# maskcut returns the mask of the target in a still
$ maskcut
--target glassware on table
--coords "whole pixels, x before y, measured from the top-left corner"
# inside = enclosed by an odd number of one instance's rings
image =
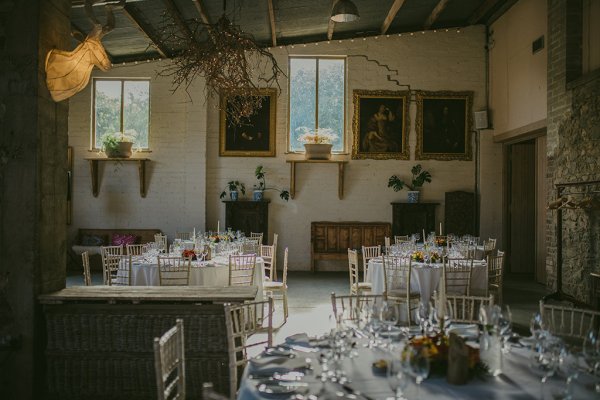
[[[564,389],[561,395],[562,400],[569,400],[573,399],[573,383],[577,380],[579,371],[578,365],[579,366],[577,354],[572,352],[565,346],[564,346],[559,357],[559,368],[562,372],[566,379],[566,384]]]
[[[406,364],[400,357],[397,351],[390,351],[387,363],[387,379],[390,387],[394,394],[396,400],[406,400],[403,394],[409,382],[409,372]],[[403,352],[400,348],[400,354]]]
[[[557,337],[552,336],[549,332],[543,330],[543,333],[539,336],[538,341],[534,349],[533,349],[530,361],[530,366],[533,370],[540,378],[540,398],[544,400],[545,384],[548,379],[555,374],[559,367],[561,353],[563,352],[564,346],[561,340]]]
[[[509,305],[506,305],[504,311],[500,315],[498,321],[499,334],[502,339],[502,349],[503,353],[509,353],[510,349],[509,341],[512,335],[512,313]]]
[[[544,324],[541,313],[537,312],[535,312],[530,321],[530,331],[532,335],[533,340],[537,342],[539,338],[541,338],[543,335],[545,329]]]
[[[430,303],[421,301],[419,304],[418,314],[419,322],[422,334],[426,336],[430,330],[430,322],[429,318],[430,312]]]
[[[429,374],[430,370],[430,363],[428,351],[425,346],[410,346],[408,354],[408,364],[410,373],[415,379],[417,386],[417,394],[416,398],[419,399],[420,395],[420,387],[422,382],[426,379]]]

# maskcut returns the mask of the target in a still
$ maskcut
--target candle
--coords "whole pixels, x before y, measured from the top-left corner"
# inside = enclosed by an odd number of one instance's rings
[[[195,240],[196,236],[195,226],[193,229],[193,240]]]
[[[442,224],[440,221],[439,228],[439,234],[442,235]]]
[[[217,235],[220,231],[220,220],[218,220],[217,229]]]
[[[424,228],[422,232],[423,233],[422,240],[423,238],[423,243],[425,243],[426,239],[425,232]]]

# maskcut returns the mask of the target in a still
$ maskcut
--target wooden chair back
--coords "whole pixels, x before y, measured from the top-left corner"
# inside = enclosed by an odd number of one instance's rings
[[[177,319],[175,326],[170,329],[162,336],[154,339],[154,361],[158,400],[177,399],[183,400],[186,396],[185,386],[185,359],[183,319]]]
[[[263,234],[261,231],[260,233],[250,232],[250,238],[253,239],[257,239],[259,240],[259,244],[260,246],[263,242]]]
[[[167,235],[159,234],[155,234],[154,238],[158,248],[160,252],[166,253],[168,250],[168,242]]]
[[[452,258],[445,260],[443,267],[443,274],[446,293],[454,295],[470,295],[470,288],[472,272],[473,258],[466,258],[460,259]]]
[[[187,240],[186,241],[191,239],[191,233],[189,232],[177,232],[175,236],[176,239],[185,240]]]
[[[91,274],[90,269],[89,254],[86,250],[81,254],[82,258],[83,271],[84,285],[87,286],[91,286]]]
[[[494,300],[492,295],[486,297],[476,296],[448,295],[446,297],[446,308],[451,314],[451,318],[452,322],[461,323],[468,323],[470,324],[479,322],[479,311],[481,306],[487,307],[494,304]],[[434,296],[436,304],[436,308],[439,309],[439,303],[440,299],[438,296]]]
[[[103,267],[104,285],[113,286],[131,286],[131,273],[132,261],[131,256],[113,255],[109,254],[105,256],[105,261]]]
[[[554,305],[548,304],[541,300],[539,304],[543,322],[548,330],[553,334],[572,339],[584,339],[590,331],[595,331],[597,334],[600,333],[600,311],[595,311],[590,309],[576,308],[574,306]]]
[[[369,260],[373,258],[380,257],[382,253],[381,249],[381,245],[376,245],[378,246],[362,246],[363,269],[363,280],[366,279],[367,273],[367,268]]]
[[[254,283],[254,276],[256,264],[256,254],[247,254],[243,255],[229,255],[229,286],[252,286]]]
[[[337,318],[339,317],[346,321],[349,321],[355,323],[359,320],[361,312],[370,312],[375,302],[381,303],[383,300],[383,295],[369,295],[365,294],[357,295],[345,295],[337,296],[334,291],[331,294],[331,302],[333,314]]]
[[[185,258],[174,256],[157,256],[159,277],[159,286],[188,286],[191,266],[191,258]]]
[[[495,293],[496,298],[498,304],[502,304],[503,279],[504,257],[504,252],[498,251],[497,256],[488,255],[487,258],[488,284],[488,290]]]
[[[284,251],[284,258],[283,273],[282,282],[284,287],[287,287],[287,282],[288,262],[288,247],[286,247]]]
[[[259,238],[246,238],[243,242],[242,247],[243,245],[242,250],[244,254],[260,254],[261,250],[260,248],[261,246],[261,239]]]
[[[354,294],[358,294],[358,285],[359,281],[358,270],[358,254],[357,250],[348,249],[349,278],[350,288],[350,292]]]
[[[274,260],[276,251],[275,246],[271,245],[259,245],[259,252],[260,256],[263,260],[264,266],[264,275],[265,273],[264,279],[269,280],[274,280],[273,260]]]
[[[395,235],[394,238],[394,243],[397,244],[398,244],[411,241],[408,235]]]
[[[147,252],[149,247],[145,244],[127,244],[126,247],[126,254],[129,255],[139,256]]]
[[[407,294],[407,298],[410,292],[412,271],[411,268],[411,261],[410,257],[404,257],[384,255],[382,258],[384,271],[385,294],[388,294],[392,291],[400,291]]]

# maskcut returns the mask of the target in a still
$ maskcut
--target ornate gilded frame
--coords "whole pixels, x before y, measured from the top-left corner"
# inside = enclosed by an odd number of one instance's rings
[[[228,141],[228,128],[226,110],[228,97],[222,95],[220,99],[220,114],[219,155],[222,156],[245,157],[275,157],[276,153],[276,118],[277,90],[269,88],[262,88],[255,91],[257,96],[265,96],[270,98],[268,110],[263,107],[256,112],[251,118],[268,118],[268,136],[265,148],[259,149],[249,149],[237,148]],[[232,129],[237,129],[242,128],[242,125],[235,125]],[[251,125],[247,125],[248,129],[256,127]]]
[[[368,90],[357,90],[353,90],[353,103],[354,107],[353,124],[353,136],[352,159],[393,159],[408,160],[410,155],[408,146],[409,106],[410,94],[408,91]],[[400,100],[402,112],[397,113],[396,120],[399,113],[402,118],[402,121],[396,123],[397,128],[399,124],[399,130],[395,131],[395,136],[401,145],[400,151],[365,151],[363,144],[366,134],[366,125],[369,121],[369,115],[373,112],[375,103],[372,99],[382,99],[380,104],[391,104]],[[361,133],[361,126],[363,130]]]
[[[447,161],[452,160],[472,161],[472,114],[473,92],[469,91],[454,92],[450,91],[417,91],[416,95],[417,111],[416,122],[417,144],[415,155],[416,160],[426,160],[430,159]],[[443,108],[451,108],[451,120],[457,134],[454,140],[447,135],[442,136],[443,129],[435,127],[434,111],[438,111]],[[455,150],[452,149],[453,145],[459,147]],[[444,131],[448,131],[448,122]],[[464,123],[464,132],[460,129]],[[423,122],[426,115],[428,122]],[[464,138],[464,146],[461,145]]]

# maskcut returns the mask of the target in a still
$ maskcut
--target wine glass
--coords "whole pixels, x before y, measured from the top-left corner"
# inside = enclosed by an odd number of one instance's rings
[[[560,369],[566,377],[566,386],[562,394],[562,400],[569,400],[573,399],[573,382],[577,380],[578,376],[578,360],[576,354],[574,354],[565,346],[562,350],[559,359],[559,367]]]
[[[584,339],[583,344],[583,355],[590,372],[593,372],[595,367],[596,363],[600,361],[600,338],[597,331],[593,328],[588,331]]]
[[[385,301],[382,306],[381,311],[381,323],[385,328],[387,336],[388,341],[389,341],[388,345],[391,345],[392,340],[392,336],[391,332],[394,326],[398,324],[399,318],[399,312],[397,304],[392,303]]]
[[[532,335],[532,338],[537,342],[541,337],[544,331],[544,324],[541,313],[537,312],[532,316],[532,317],[530,321],[530,331]]]
[[[392,352],[394,353],[390,353],[390,357],[387,361],[387,377],[388,383],[390,387],[394,394],[396,400],[405,400],[403,393],[408,385],[409,381],[408,372],[405,364],[402,360],[397,357],[397,352]]]
[[[415,381],[417,385],[417,400],[420,396],[420,386],[424,379],[426,379],[429,374],[430,368],[430,361],[428,355],[428,350],[423,346],[412,346],[409,351],[408,359],[408,363],[410,370],[411,375],[415,378]]]
[[[418,316],[420,324],[422,335],[426,336],[429,330],[429,318],[430,310],[429,308],[430,306],[428,302],[420,302],[418,312]]]
[[[560,356],[564,348],[564,346],[559,338],[552,336],[547,332],[541,334],[536,350],[532,354],[531,362],[530,366],[536,374],[540,375],[540,398],[544,400],[544,388],[548,378],[555,374],[560,364]]]
[[[512,313],[509,306],[507,304],[504,311],[499,315],[498,322],[499,333],[502,339],[502,351],[507,354],[510,350],[510,347],[508,343],[512,335]]]

